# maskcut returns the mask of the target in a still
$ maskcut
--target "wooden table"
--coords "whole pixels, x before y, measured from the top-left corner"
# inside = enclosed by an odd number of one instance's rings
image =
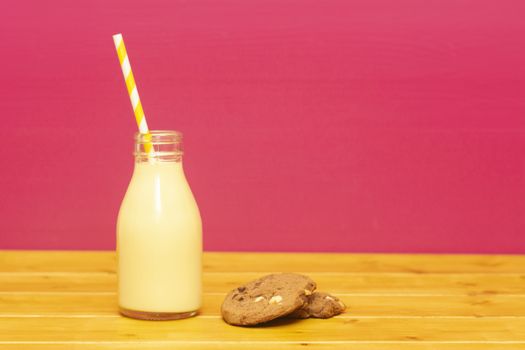
[[[271,348],[380,350],[459,349],[525,349],[525,256],[426,255],[224,253],[206,253],[204,259],[204,304],[200,316],[188,320],[157,322],[133,320],[117,315],[115,257],[114,252],[71,252],[0,251],[0,349],[267,349]],[[283,320],[264,327],[242,328],[229,326],[220,319],[220,305],[225,292],[266,272],[291,271],[307,273],[318,282],[318,289],[331,292],[340,297],[349,307],[345,314],[327,320],[311,319],[295,321]]]

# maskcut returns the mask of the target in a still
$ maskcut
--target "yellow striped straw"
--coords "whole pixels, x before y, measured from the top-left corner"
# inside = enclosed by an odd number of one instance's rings
[[[145,116],[140,99],[137,88],[131,68],[128,55],[127,54],[122,34],[113,34],[113,38],[118,57],[132,106],[140,133],[149,135],[149,131]],[[144,146],[147,153],[153,151],[151,144],[147,142]]]

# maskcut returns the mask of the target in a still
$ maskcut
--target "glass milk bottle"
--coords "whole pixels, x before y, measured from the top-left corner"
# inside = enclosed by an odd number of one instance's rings
[[[182,135],[174,131],[150,131],[149,135],[137,133],[135,137],[135,162],[133,175],[120,208],[117,223],[118,291],[120,312],[125,316],[142,319],[165,320],[190,317],[196,314],[201,305],[201,284],[202,228],[199,210],[193,195],[185,177],[182,164]],[[154,152],[149,151],[151,146]]]

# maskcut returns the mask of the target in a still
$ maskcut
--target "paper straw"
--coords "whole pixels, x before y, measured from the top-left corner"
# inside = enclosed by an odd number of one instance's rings
[[[149,136],[149,131],[145,116],[140,99],[137,88],[131,68],[128,55],[127,54],[122,34],[113,34],[113,38],[118,57],[132,106],[140,133],[145,134]],[[147,153],[153,152],[153,150],[151,143],[146,143],[144,147]],[[149,140],[148,136],[145,140]]]

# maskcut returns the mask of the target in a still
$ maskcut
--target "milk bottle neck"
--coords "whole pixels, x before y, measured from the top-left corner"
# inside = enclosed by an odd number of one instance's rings
[[[134,153],[135,159],[135,163],[181,163],[183,154],[182,145],[182,134],[176,131],[168,130],[150,130],[148,134],[136,133],[135,136],[135,149]]]

